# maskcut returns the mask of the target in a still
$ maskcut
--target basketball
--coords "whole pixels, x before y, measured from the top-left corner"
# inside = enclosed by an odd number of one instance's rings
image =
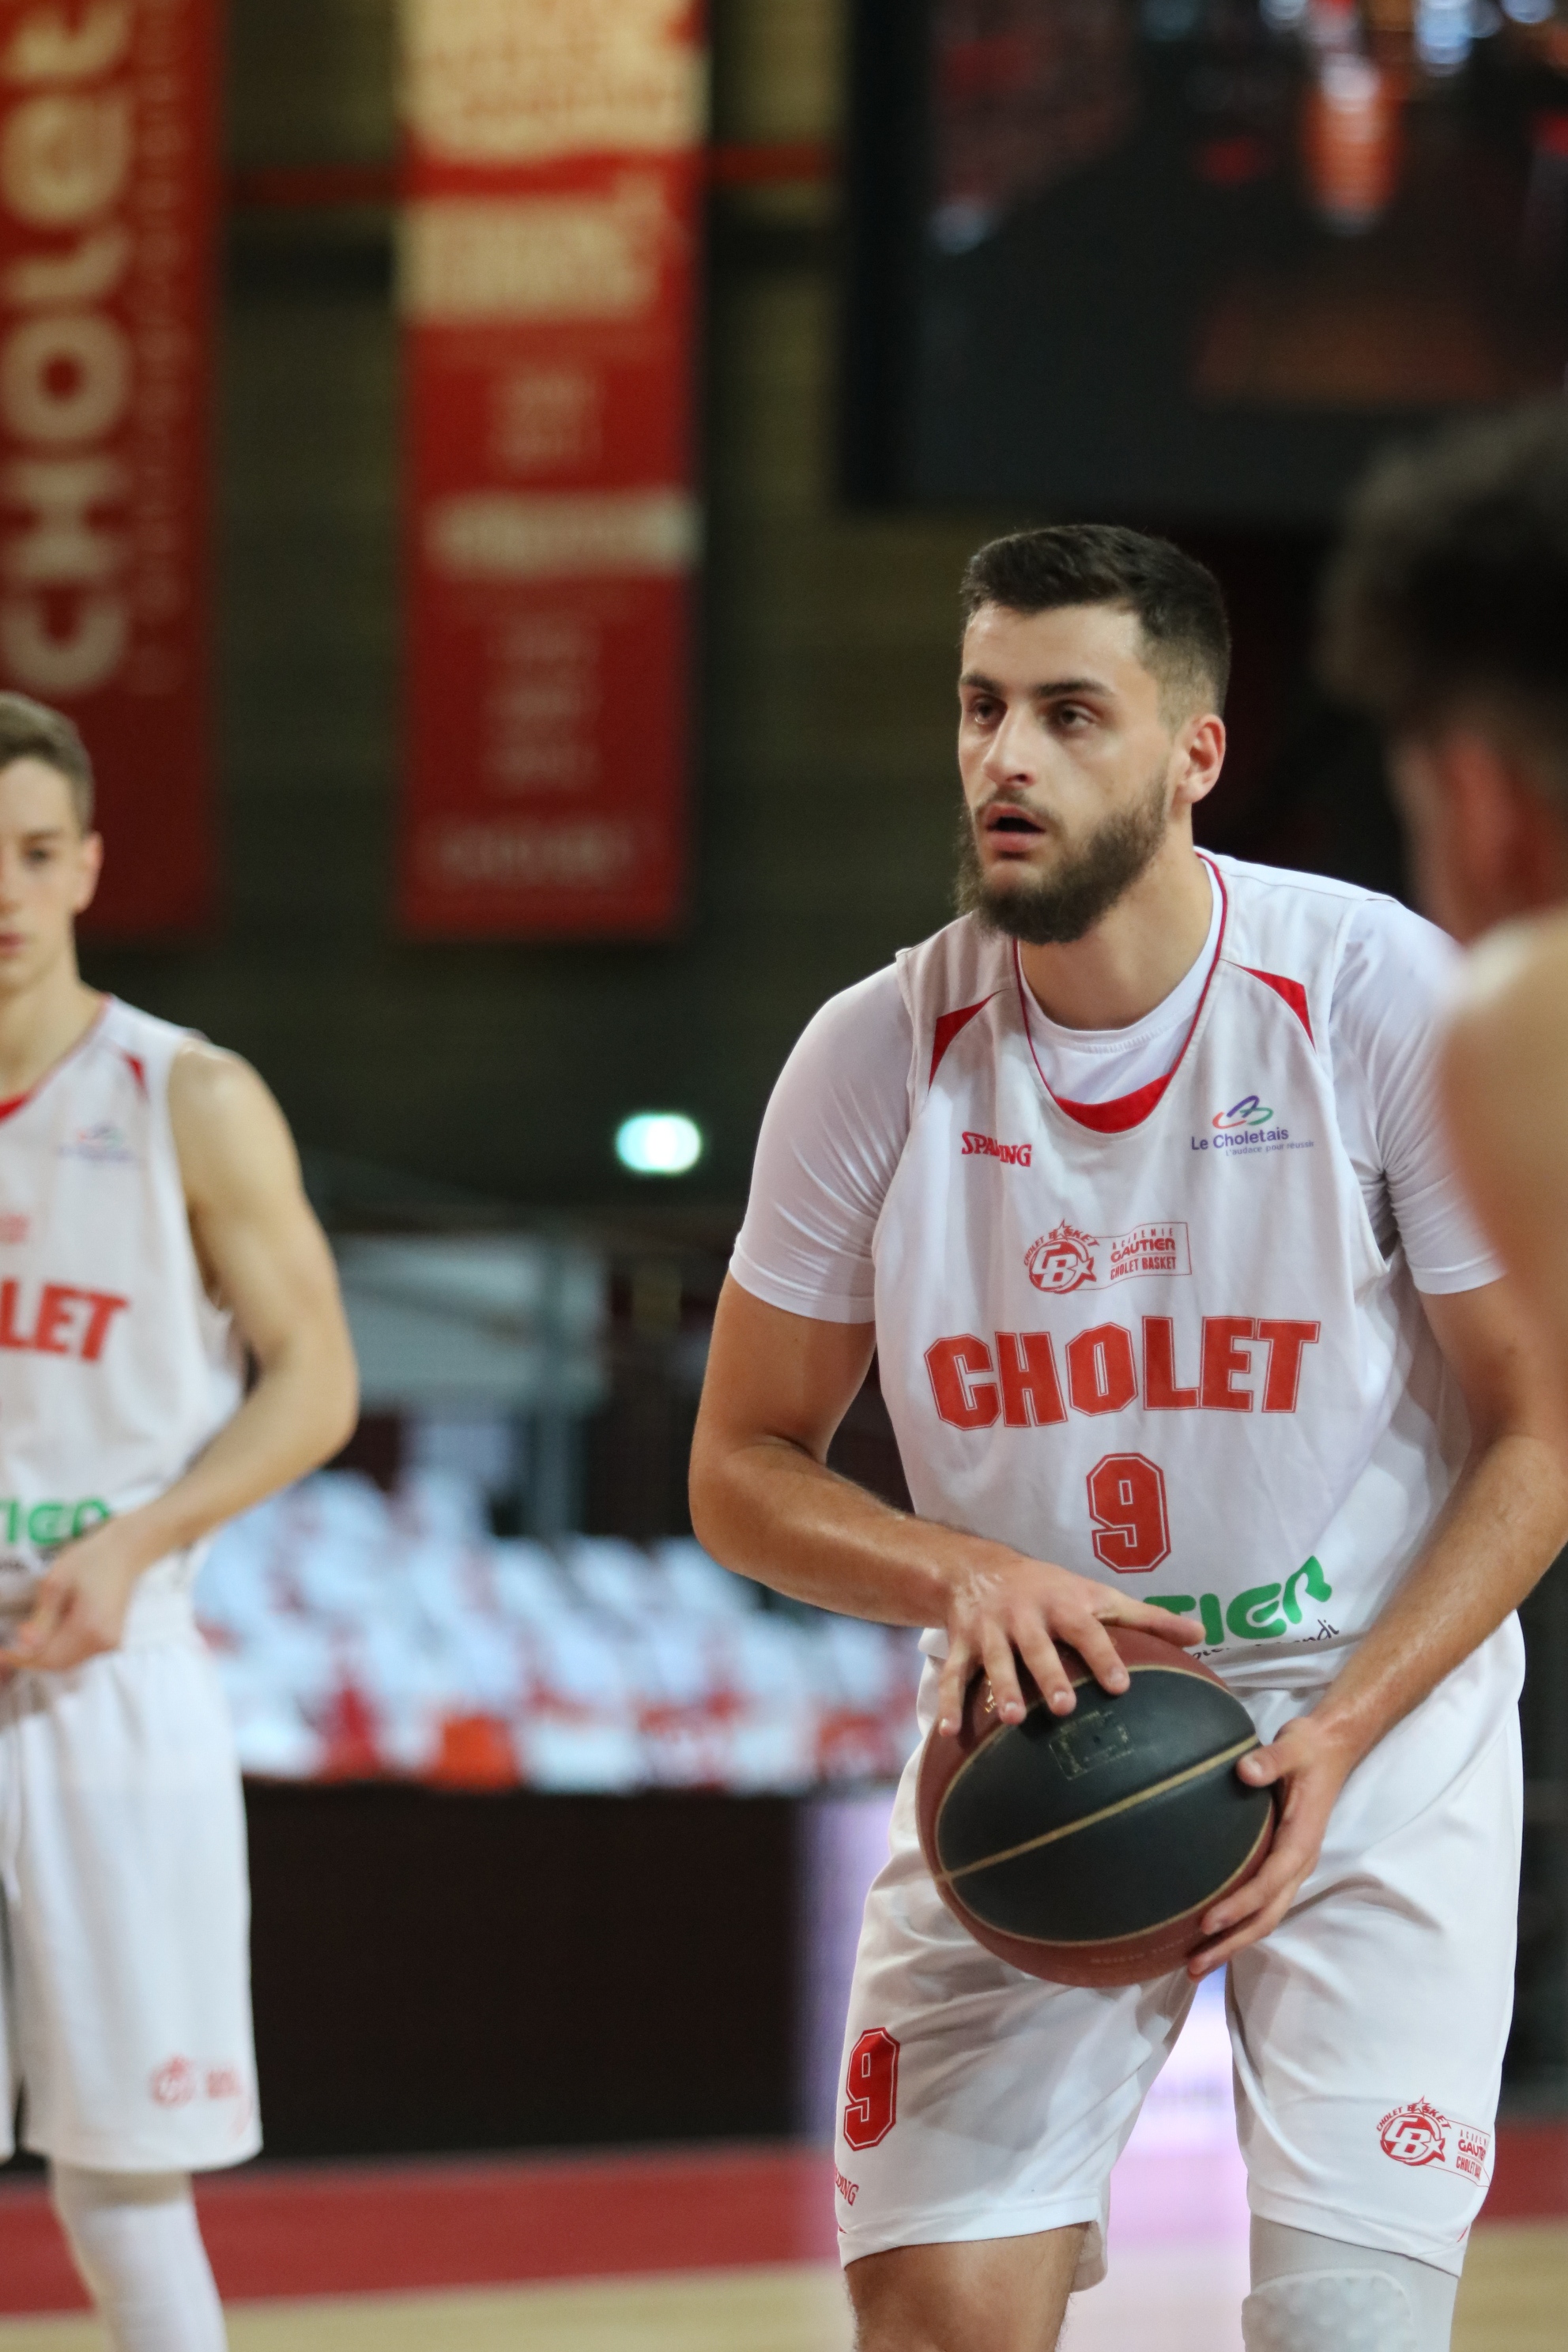
[[[959,1735],[929,1734],[920,1766],[917,1809],[922,1850],[943,1902],[979,1944],[1018,1969],[1047,1980],[1094,1988],[1144,1983],[1184,1964],[1202,1941],[1198,1924],[1210,1905],[1258,1869],[1271,1843],[1275,1813],[1272,1791],[1250,1788],[1236,1775],[1237,1761],[1259,1743],[1246,1708],[1205,1666],[1155,1636],[1108,1627],[1131,1677],[1124,1695],[1104,1692],[1074,1651],[1061,1653],[1079,1700],[1070,1717],[1055,1717],[1020,1668],[1028,1713],[1015,1726],[985,1714],[985,1677],[972,1683]]]

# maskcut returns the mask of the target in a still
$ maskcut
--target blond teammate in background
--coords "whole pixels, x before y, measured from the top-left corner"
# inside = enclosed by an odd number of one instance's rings
[[[55,2204],[117,2352],[219,2352],[226,2331],[191,2200],[191,2171],[237,2163],[259,2146],[248,1992],[248,1901],[239,1780],[222,1697],[192,1615],[191,1586],[210,1530],[336,1451],[353,1425],[356,1378],[328,1248],[302,1194],[293,1145],[275,1102],[244,1062],[82,984],[74,951],[73,919],[91,900],[101,861],[87,753],[68,721],[20,696],[0,694],[0,1890],[5,2130],[21,2092],[27,2143],[49,2158]]]
[[[1450,431],[1381,467],[1359,500],[1328,591],[1324,661],[1332,685],[1376,715],[1389,740],[1397,792],[1413,841],[1420,894],[1436,919],[1466,941],[1516,916],[1470,960],[1444,1057],[1444,1082],[1460,1171],[1503,1259],[1521,1276],[1521,1295],[1545,1325],[1565,1386],[1568,1379],[1568,916],[1548,912],[1568,904],[1568,409],[1559,403]]]

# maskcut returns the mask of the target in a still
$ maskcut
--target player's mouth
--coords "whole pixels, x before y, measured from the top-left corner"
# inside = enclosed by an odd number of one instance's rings
[[[1036,842],[1045,837],[1047,827],[1016,802],[998,802],[987,808],[979,818],[979,828],[988,851],[994,856],[1004,858],[1026,856]]]

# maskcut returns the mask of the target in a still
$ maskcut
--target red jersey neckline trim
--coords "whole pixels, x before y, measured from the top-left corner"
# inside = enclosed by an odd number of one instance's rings
[[[1197,1032],[1224,951],[1228,919],[1228,893],[1217,865],[1202,851],[1194,853],[1208,870],[1220,899],[1220,929],[1200,998],[1175,1062],[1164,1076],[1132,1093],[1106,1103],[1086,1105],[1056,1096],[1041,1066],[1028,1019],[1028,1001],[1018,941],[1012,943],[1015,974],[1025,1035],[1040,1083],[1050,1103],[1076,1124],[1097,1132],[1111,1134],[1130,1132],[1152,1117],[1184,1064]]]
[[[100,992],[99,1007],[92,1021],[68,1048],[39,1076],[31,1087],[22,1094],[0,1102],[0,1122],[4,1122],[26,1108],[46,1090],[58,1075],[68,1066],[101,1031],[115,1003],[111,992]]]

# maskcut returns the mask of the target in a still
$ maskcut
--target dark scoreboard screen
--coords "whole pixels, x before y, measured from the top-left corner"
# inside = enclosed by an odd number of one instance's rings
[[[1379,444],[1445,414],[1563,390],[1568,351],[1568,21],[1549,0],[858,0],[847,426],[849,489],[860,496],[1214,522],[1321,525]]]

